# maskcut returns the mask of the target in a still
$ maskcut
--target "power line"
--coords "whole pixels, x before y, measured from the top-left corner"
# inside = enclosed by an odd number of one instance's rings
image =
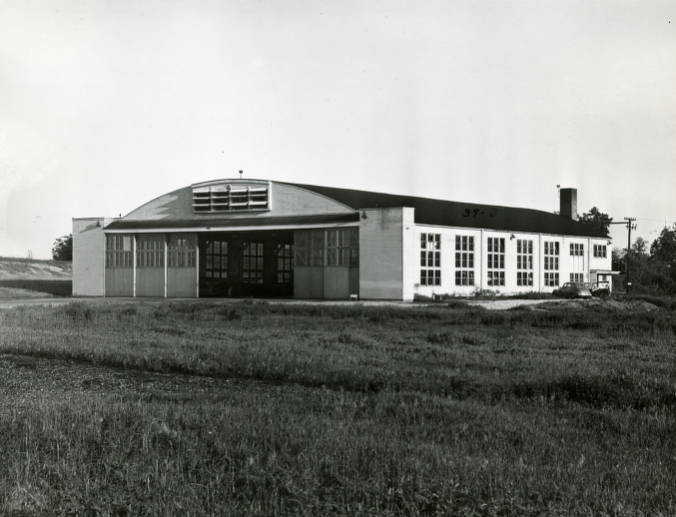
[[[627,251],[625,256],[626,266],[626,280],[625,278],[626,286],[626,292],[629,293],[631,285],[630,276],[630,262],[631,240],[631,231],[637,229],[637,224],[635,224],[637,217],[624,217],[624,221],[610,222],[609,224],[614,225],[612,224],[618,225],[619,224],[624,225],[627,229],[628,234],[627,247]]]

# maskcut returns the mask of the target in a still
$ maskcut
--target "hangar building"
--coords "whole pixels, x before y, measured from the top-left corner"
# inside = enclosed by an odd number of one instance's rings
[[[293,297],[303,299],[381,299],[412,300],[416,294],[430,296],[439,294],[470,295],[479,289],[504,294],[551,291],[568,280],[611,284],[611,241],[597,228],[577,221],[577,190],[560,189],[560,214],[529,209],[468,203],[283,182],[237,178],[198,183],[170,192],[150,201],[121,218],[73,218],[73,296],[176,297]]]

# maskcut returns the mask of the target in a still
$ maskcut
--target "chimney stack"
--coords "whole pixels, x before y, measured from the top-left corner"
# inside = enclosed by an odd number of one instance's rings
[[[574,220],[578,220],[577,209],[577,189],[573,188],[562,188],[559,190],[560,198],[560,215]]]

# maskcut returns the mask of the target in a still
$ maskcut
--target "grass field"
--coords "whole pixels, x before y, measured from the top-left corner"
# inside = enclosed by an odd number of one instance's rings
[[[676,314],[670,310],[626,311],[599,305],[586,309],[487,311],[458,304],[415,308],[184,302],[147,305],[87,305],[79,302],[53,309],[32,307],[0,311],[0,449],[0,514],[29,515],[300,515],[676,515]]]

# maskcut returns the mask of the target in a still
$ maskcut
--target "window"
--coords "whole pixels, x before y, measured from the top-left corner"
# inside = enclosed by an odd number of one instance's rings
[[[141,235],[137,237],[137,248],[136,252],[137,258],[137,268],[155,268],[164,267],[164,236],[152,235]]]
[[[573,256],[583,256],[584,252],[584,245],[580,243],[570,243],[570,255]]]
[[[268,183],[235,184],[222,183],[209,185],[192,187],[193,211],[200,213],[249,210],[267,210],[269,206]]]
[[[505,238],[494,238],[488,237],[487,242],[487,286],[505,286]]]
[[[544,280],[545,286],[554,287],[558,287],[559,285],[559,274],[557,271],[556,273],[550,272],[545,272],[544,275]]]
[[[533,286],[533,240],[519,240],[517,242],[517,286]]]
[[[441,285],[441,266],[440,261],[441,235],[434,233],[421,233],[420,246],[421,246],[420,257],[420,264],[421,268],[420,285]]]
[[[559,261],[560,247],[559,242],[553,241],[544,241],[544,282],[545,286],[554,287],[558,287],[559,283]]]
[[[295,265],[300,267],[315,266],[332,266],[355,267],[359,266],[359,228],[339,228],[326,230],[310,230],[296,231],[294,235],[294,255]],[[326,241],[326,264],[324,256],[325,239]]]
[[[204,252],[204,274],[206,278],[223,279],[228,279],[228,241],[217,239],[215,240],[208,240],[206,243],[206,248]]]
[[[294,242],[295,254],[295,262],[296,266],[324,266],[324,230],[307,230],[305,231],[299,231],[295,232]]]
[[[455,284],[461,286],[470,286],[474,285],[474,236],[464,236],[456,235],[455,240]]]
[[[171,234],[168,240],[168,267],[174,268],[195,267],[196,263],[196,253],[195,249],[196,245],[196,241],[195,237],[191,235]]]
[[[132,236],[128,235],[117,235],[106,235],[106,268],[130,268],[133,266],[132,259]]]
[[[309,266],[310,260],[309,258],[310,254],[310,231],[297,231],[294,235],[294,257],[296,266]]]
[[[581,283],[584,281],[583,277],[583,273],[570,273],[570,281],[573,282],[577,283]]]
[[[263,268],[264,246],[263,242],[245,241],[242,244],[242,281],[248,283],[263,284]]]
[[[326,231],[327,247],[327,266],[335,266],[354,267],[358,265],[358,228],[342,228],[340,229],[330,229]]]
[[[314,266],[324,266],[324,230],[319,230],[317,231],[310,232],[310,261],[309,265]]]
[[[292,283],[293,267],[293,246],[288,243],[279,243],[276,248],[276,258],[277,266],[276,281],[280,284],[288,284]]]
[[[605,245],[594,244],[593,249],[593,256],[599,258],[606,258],[607,256],[607,246]]]

